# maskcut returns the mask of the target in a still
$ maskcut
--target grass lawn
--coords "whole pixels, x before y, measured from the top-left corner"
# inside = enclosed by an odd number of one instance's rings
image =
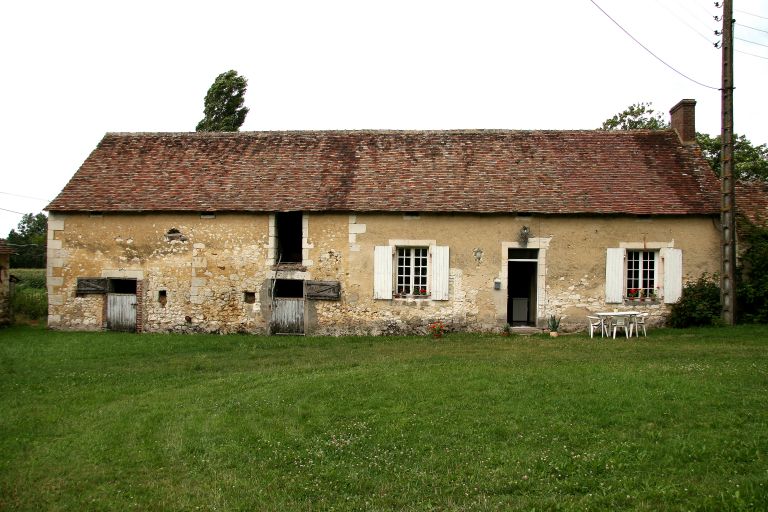
[[[768,325],[692,330],[651,330],[647,339],[606,341],[580,335],[511,337],[452,334],[441,340],[415,337],[345,338],[149,335],[58,333],[32,327],[0,329],[0,510],[768,510]]]

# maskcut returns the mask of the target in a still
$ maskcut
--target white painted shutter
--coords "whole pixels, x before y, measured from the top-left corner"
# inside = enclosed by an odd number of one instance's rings
[[[392,299],[393,289],[393,246],[375,246],[374,251],[374,299]]]
[[[622,303],[624,296],[624,258],[625,250],[621,248],[607,248],[606,265],[605,294],[605,303]]]
[[[664,248],[660,250],[660,255],[663,263],[664,279],[664,303],[674,303],[678,301],[682,293],[682,250],[671,248]]]
[[[431,298],[434,300],[449,300],[449,246],[430,246],[430,250],[432,257],[431,278]]]

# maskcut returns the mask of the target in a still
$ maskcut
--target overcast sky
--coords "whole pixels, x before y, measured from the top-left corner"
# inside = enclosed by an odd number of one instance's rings
[[[720,133],[720,51],[713,47],[720,12],[711,0],[594,0],[641,43],[676,70],[703,85],[696,84],[667,67],[631,39],[589,0],[347,1],[134,0],[130,2],[72,0],[66,1],[6,1],[0,9],[0,46],[2,50],[0,166],[0,236],[5,236],[22,218],[17,212],[38,212],[55,197],[106,132],[192,131],[202,116],[204,94],[218,74],[233,68],[250,81],[245,103],[251,110],[241,130],[370,129],[592,129],[633,102],[650,102],[664,114],[683,97],[697,99],[697,130],[715,135]],[[765,99],[768,81],[768,0],[735,0],[736,37],[735,76],[735,128],[756,143],[768,143],[768,107]]]

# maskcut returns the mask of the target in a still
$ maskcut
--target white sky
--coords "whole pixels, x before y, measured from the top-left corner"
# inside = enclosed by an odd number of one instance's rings
[[[192,131],[202,116],[204,94],[218,74],[233,68],[250,81],[245,103],[251,110],[241,130],[367,129],[591,129],[634,102],[652,102],[655,109],[665,113],[682,98],[697,99],[697,130],[715,135],[720,132],[720,93],[683,78],[641,49],[588,0],[358,1],[134,0],[126,3],[106,0],[26,1],[4,2],[0,10],[0,112],[0,209],[38,213],[62,188],[106,132]],[[599,5],[654,53],[691,78],[714,87],[720,87],[720,52],[712,47],[719,24],[711,17],[720,13],[711,0],[596,0]],[[768,143],[768,110],[765,95],[768,72],[768,0],[735,0],[736,36],[764,45],[736,41],[735,48],[764,58],[735,53],[735,129],[757,144]],[[22,215],[0,210],[0,236],[5,237]]]

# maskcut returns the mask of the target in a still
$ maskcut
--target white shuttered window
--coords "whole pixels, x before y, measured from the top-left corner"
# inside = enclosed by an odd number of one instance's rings
[[[449,300],[449,247],[433,245],[427,247],[389,246],[376,246],[374,252],[374,299],[409,298],[430,298],[434,300]]]

